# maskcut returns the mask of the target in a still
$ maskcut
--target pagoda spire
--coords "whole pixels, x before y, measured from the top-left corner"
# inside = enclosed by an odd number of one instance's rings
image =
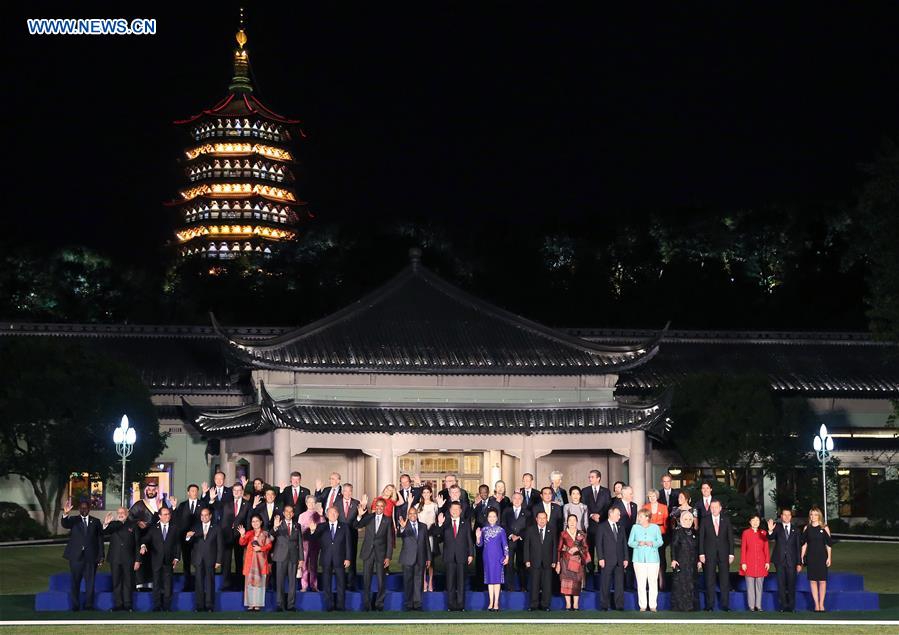
[[[253,89],[249,74],[249,65],[248,52],[245,47],[248,40],[245,27],[244,7],[240,7],[240,25],[235,37],[238,46],[234,49],[234,74],[228,89],[233,93],[252,93]]]

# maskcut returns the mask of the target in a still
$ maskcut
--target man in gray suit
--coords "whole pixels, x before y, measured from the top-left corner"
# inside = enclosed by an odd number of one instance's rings
[[[410,507],[407,512],[408,518],[398,517],[400,530],[399,534],[403,539],[400,555],[400,562],[403,572],[404,598],[404,609],[422,611],[423,570],[430,566],[432,557],[427,526],[418,520],[418,510],[414,507]]]
[[[294,508],[292,504],[286,504],[282,510],[283,521],[279,515],[275,517],[273,529],[274,539],[274,545],[272,551],[272,559],[275,564],[277,611],[284,611],[284,585],[287,584],[287,610],[295,610],[295,605],[297,581],[297,572],[303,569],[304,561],[302,542],[302,528],[294,517]]]

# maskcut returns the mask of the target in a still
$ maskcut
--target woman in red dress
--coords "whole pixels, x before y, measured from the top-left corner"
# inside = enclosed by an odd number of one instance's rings
[[[747,592],[747,605],[750,611],[761,611],[763,583],[770,566],[768,531],[760,528],[760,518],[757,513],[749,519],[750,527],[742,532],[741,543],[741,563],[739,573],[746,578]]]
[[[585,532],[578,530],[578,517],[571,513],[566,520],[566,527],[559,536],[559,559],[556,566],[556,572],[560,577],[561,592],[565,599],[566,605],[566,610],[579,610],[579,598],[584,583],[586,565],[590,563],[590,559]]]
[[[396,488],[393,484],[389,484],[384,487],[380,496],[375,498],[372,504],[372,509],[378,500],[383,500],[385,503],[384,515],[389,518],[393,519],[393,513],[395,505],[398,500],[398,496]]]

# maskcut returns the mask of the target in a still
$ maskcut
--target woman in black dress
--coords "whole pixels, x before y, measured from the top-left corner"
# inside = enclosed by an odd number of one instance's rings
[[[694,526],[693,514],[689,511],[682,511],[679,516],[680,525],[674,529],[671,545],[672,586],[671,593],[671,609],[675,611],[693,611],[697,609],[694,589],[697,572],[698,552],[698,536]]]
[[[816,507],[812,507],[809,512],[809,522],[803,530],[803,541],[801,557],[807,568],[807,575],[810,585],[812,597],[815,604],[814,612],[825,612],[824,604],[827,582],[827,571],[831,564],[831,538],[829,528],[823,524],[821,510]]]

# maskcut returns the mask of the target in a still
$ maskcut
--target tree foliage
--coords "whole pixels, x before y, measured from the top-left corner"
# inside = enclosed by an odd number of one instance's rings
[[[699,373],[687,376],[675,387],[671,410],[673,422],[670,440],[674,448],[688,465],[718,467],[733,467],[749,476],[753,467],[760,467],[765,475],[778,476],[799,467],[812,465],[808,444],[814,433],[815,422],[805,401],[800,399],[781,399],[774,394],[765,375],[751,372],[738,374]],[[757,491],[756,503],[761,500],[763,492]]]
[[[112,433],[123,414],[128,414],[138,439],[128,463],[130,479],[141,477],[165,447],[165,436],[159,432],[159,423],[148,390],[132,367],[90,350],[77,342],[59,338],[17,337],[0,340],[0,476],[16,475],[29,482],[42,509],[46,527],[53,532],[60,512],[63,492],[71,473],[86,472],[107,480],[119,472],[120,461],[112,441]]]

